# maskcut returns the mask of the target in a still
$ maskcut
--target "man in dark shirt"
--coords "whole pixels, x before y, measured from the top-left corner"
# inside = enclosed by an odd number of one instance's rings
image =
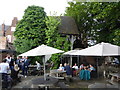
[[[25,78],[27,76],[28,68],[28,67],[30,63],[30,61],[27,56],[26,56],[24,60],[24,72]]]
[[[64,66],[64,70],[65,70],[67,75],[72,75],[72,72],[70,67],[69,64],[65,63]]]

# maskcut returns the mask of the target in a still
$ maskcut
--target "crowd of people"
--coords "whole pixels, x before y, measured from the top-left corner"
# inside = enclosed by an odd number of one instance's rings
[[[11,80],[16,81],[20,81],[20,77],[19,79],[18,74],[19,73],[21,72],[22,76],[26,78],[28,74],[28,66],[30,65],[30,61],[27,56],[22,56],[24,57],[17,56],[16,60],[14,57],[15,56],[12,56],[8,54],[6,57],[7,58],[4,58],[0,64],[0,73],[2,77],[3,84],[2,87],[4,88],[8,88],[9,85],[8,85]],[[60,71],[66,71],[66,74],[70,76],[75,76],[79,75],[80,79],[83,79],[88,80],[92,77],[94,77],[95,73],[93,72],[96,72],[96,68],[94,67],[90,64],[88,65],[82,64],[79,66],[75,63],[71,68],[70,65],[68,63],[64,63],[64,65],[62,64],[61,63],[58,69]],[[36,70],[41,70],[41,66],[39,62],[37,61],[35,62],[37,66]],[[119,61],[116,57],[113,61],[113,63],[118,64],[119,64]],[[53,66],[52,64],[51,67]]]
[[[4,58],[0,64],[0,73],[2,76],[2,87],[4,88],[8,88],[9,84],[11,84],[11,82],[20,81],[20,78],[18,76],[19,71],[22,71],[22,74],[21,72],[22,76],[27,77],[27,73],[29,64],[30,64],[30,59],[29,61],[28,57],[25,57],[27,56],[20,58],[18,55],[17,59],[13,58],[15,57],[8,54],[6,57],[7,58]]]
[[[91,77],[93,77],[94,74],[93,73],[97,70],[90,64],[91,65],[86,65],[82,64],[78,67],[76,63],[71,67],[70,66],[67,62],[66,64],[65,62],[64,67],[61,63],[58,69],[60,71],[66,71],[66,73],[67,75],[76,76],[79,74],[80,75],[80,73],[83,69],[85,72],[85,70],[89,72]],[[80,76],[80,77],[81,77],[82,76]]]

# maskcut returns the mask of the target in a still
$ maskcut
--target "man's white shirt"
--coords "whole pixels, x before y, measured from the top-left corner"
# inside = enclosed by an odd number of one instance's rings
[[[7,63],[0,63],[0,73],[8,73],[9,68],[9,64]]]

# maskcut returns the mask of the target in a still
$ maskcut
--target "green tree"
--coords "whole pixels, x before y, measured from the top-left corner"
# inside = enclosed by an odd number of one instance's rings
[[[37,47],[37,46],[45,43],[45,32],[46,26],[45,21],[46,13],[44,12],[44,8],[42,7],[36,6],[32,5],[34,6],[28,6],[28,7],[25,11],[23,18],[24,19],[21,19],[18,23],[16,27],[16,32],[15,30],[14,35],[16,39],[14,43],[15,47],[17,52],[22,53],[31,49]]]
[[[113,3],[102,2],[104,3],[95,3],[92,7],[92,14],[95,16],[93,17],[96,21],[95,22],[96,24],[94,26],[94,30],[98,31],[97,32],[97,36],[99,37],[96,38],[97,42],[106,42],[115,43],[115,42],[117,38],[117,41],[119,36],[120,38],[119,34],[120,26],[119,27],[120,21],[119,22],[120,18],[120,9],[119,5],[120,7],[120,2],[116,3],[111,2]],[[113,39],[115,38],[116,36],[116,39]]]
[[[78,2],[74,3],[72,2],[67,3],[70,5],[70,6],[66,8],[66,14],[64,15],[69,16],[70,16],[74,18],[76,22],[80,35],[79,34],[81,44],[83,44],[83,47],[80,48],[87,47],[88,46],[87,41],[88,43],[88,37],[92,36],[91,29],[92,31],[92,27],[91,26],[94,21],[91,15],[90,10],[90,3],[84,3]]]
[[[113,43],[119,45],[118,43],[120,35],[119,37],[120,24],[119,26],[120,22],[120,2],[91,2],[93,3],[89,2],[83,2],[85,3],[78,2],[72,3],[74,2],[69,2],[70,7],[67,7],[66,12],[66,14],[64,15],[71,16],[75,19],[75,20],[77,24],[80,34],[81,42],[83,42],[84,46],[88,46],[84,44],[87,44],[88,40],[94,40],[97,42],[95,43],[104,42],[108,42]]]
[[[55,48],[65,50],[63,51],[68,51],[68,50],[70,46],[69,40],[68,42],[67,40],[67,36],[62,37],[58,32],[59,28],[58,30],[58,26],[61,24],[61,20],[60,17],[48,16],[46,19],[46,24],[47,28],[45,32],[46,32],[46,41],[47,45],[48,45]],[[60,62],[60,55],[62,54],[54,54],[56,55],[52,55],[51,60],[55,63],[55,67],[53,68],[57,68],[57,67]]]

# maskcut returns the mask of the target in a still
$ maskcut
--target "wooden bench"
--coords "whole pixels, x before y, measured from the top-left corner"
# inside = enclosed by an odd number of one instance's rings
[[[110,73],[109,76],[111,76],[111,81],[115,81],[119,82],[120,80],[120,74],[118,73]]]
[[[68,82],[72,82],[73,80],[72,76],[70,75],[66,76],[65,75],[65,80]]]

